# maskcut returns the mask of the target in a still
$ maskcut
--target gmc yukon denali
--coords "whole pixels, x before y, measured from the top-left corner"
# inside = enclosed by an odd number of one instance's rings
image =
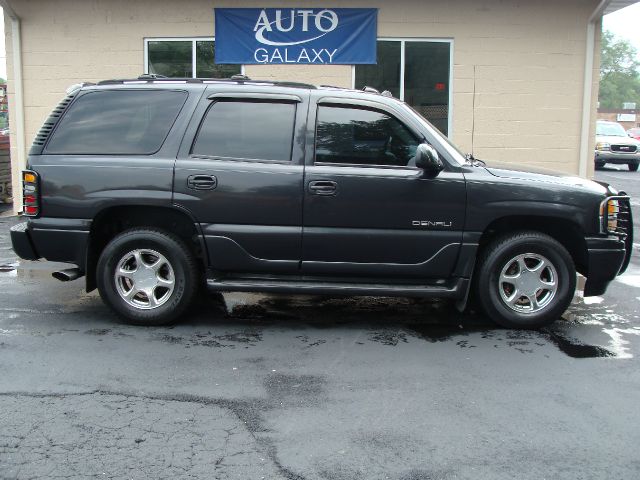
[[[105,303],[131,324],[166,324],[183,316],[202,285],[213,291],[250,291],[336,295],[406,296],[451,299],[463,310],[471,298],[491,318],[505,327],[538,328],[559,318],[571,302],[576,286],[576,271],[586,276],[585,296],[600,295],[630,261],[633,230],[629,197],[605,184],[551,172],[536,172],[505,165],[488,165],[460,152],[423,117],[401,101],[367,87],[361,91],[286,82],[253,81],[243,76],[226,79],[166,79],[144,76],[130,80],[113,80],[74,86],[45,122],[31,148],[23,180],[24,215],[28,221],[11,228],[12,247],[22,259],[69,262],[73,267],[52,274],[61,281],[85,277],[87,292],[97,288]]]

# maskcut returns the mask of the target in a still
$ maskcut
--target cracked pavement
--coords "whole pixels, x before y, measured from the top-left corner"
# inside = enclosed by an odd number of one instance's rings
[[[339,480],[366,479],[429,480],[440,479],[639,479],[640,373],[640,263],[636,255],[628,273],[612,284],[605,297],[576,302],[562,319],[540,333],[500,329],[479,314],[458,314],[445,303],[398,299],[369,299],[233,294],[203,298],[186,319],[175,327],[149,328],[121,325],[94,293],[84,294],[82,280],[62,284],[49,276],[56,266],[42,262],[18,262],[8,243],[8,227],[16,218],[0,218],[0,479],[162,478]],[[602,173],[633,194],[635,174],[610,170]]]
[[[4,432],[0,441],[0,454],[6,463],[1,471],[3,478],[150,478],[281,478],[275,466],[256,451],[255,439],[239,419],[224,407],[191,399],[179,400],[152,398],[101,392],[89,392],[76,394],[35,396],[20,394],[0,397],[0,420]],[[28,421],[20,416],[26,409],[30,412]]]

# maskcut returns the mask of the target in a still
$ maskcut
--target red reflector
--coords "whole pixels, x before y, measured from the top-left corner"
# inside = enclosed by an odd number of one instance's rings
[[[444,91],[446,88],[446,84],[441,82],[435,84],[435,90],[438,91]]]
[[[36,197],[33,195],[28,195],[24,196],[24,203],[27,204],[35,204],[36,202]]]
[[[24,209],[24,213],[30,215],[36,215],[38,212],[38,208],[34,206],[25,206]]]

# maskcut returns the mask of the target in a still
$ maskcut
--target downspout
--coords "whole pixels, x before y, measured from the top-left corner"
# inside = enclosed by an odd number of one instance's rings
[[[587,24],[584,78],[582,110],[582,118],[580,139],[579,162],[579,175],[584,178],[587,178],[588,166],[588,162],[593,160],[593,152],[589,152],[591,123],[593,72],[595,49],[595,43],[596,23],[601,17],[605,9],[611,2],[611,0],[602,0],[590,16]]]
[[[14,110],[9,113],[12,117],[11,127],[15,128],[16,149],[17,163],[19,171],[23,170],[26,166],[25,128],[24,117],[24,100],[22,66],[21,23],[20,19],[9,4],[7,0],[0,0],[0,5],[3,9],[5,14],[9,16],[11,20],[12,57],[13,71],[14,105]],[[20,182],[17,184],[14,180],[13,185],[14,212],[21,211],[22,207],[22,194],[20,186]],[[12,174],[13,172],[13,160],[12,162]],[[15,180],[15,176],[11,178]]]

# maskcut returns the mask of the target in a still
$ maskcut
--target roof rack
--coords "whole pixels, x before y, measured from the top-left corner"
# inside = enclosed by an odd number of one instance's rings
[[[362,89],[363,92],[370,93],[380,94],[380,92],[376,89],[372,87],[366,86],[365,85]]]
[[[318,88],[315,85],[303,83],[287,81],[259,80],[254,80],[245,75],[234,75],[229,78],[193,78],[189,77],[177,78],[167,77],[155,74],[143,74],[136,78],[122,79],[112,79],[100,81],[95,85],[113,85],[129,83],[174,83],[178,82],[183,83],[194,83],[198,84],[205,83],[227,83],[232,82],[240,84],[259,85],[268,85],[295,88],[314,89]]]
[[[156,79],[167,78],[166,76],[157,74],[143,74],[138,77],[138,80],[147,80]]]

